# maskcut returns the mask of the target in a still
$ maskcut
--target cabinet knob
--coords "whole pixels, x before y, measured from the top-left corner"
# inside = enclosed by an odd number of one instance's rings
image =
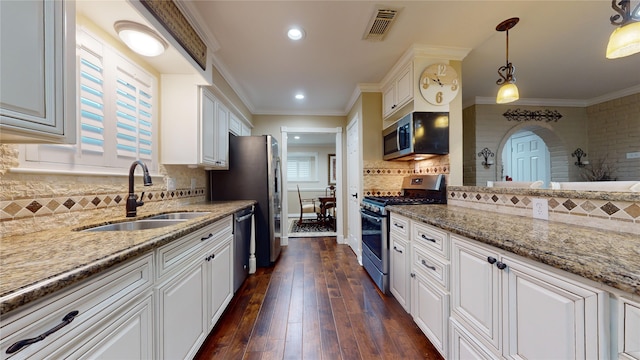
[[[498,269],[503,270],[507,267],[507,265],[501,262],[497,262],[496,265]]]
[[[411,278],[415,278],[416,274],[415,276],[415,273],[411,273],[410,276]]]
[[[493,257],[489,256],[487,259],[487,261],[491,264],[492,264],[496,263],[497,259]]]

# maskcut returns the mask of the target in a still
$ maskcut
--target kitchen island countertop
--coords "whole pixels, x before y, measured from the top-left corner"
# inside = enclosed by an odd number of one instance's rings
[[[110,218],[102,224],[92,223],[84,223],[71,227],[64,227],[23,235],[4,237],[0,241],[0,316],[26,304],[104,271],[125,261],[139,256],[232,214],[237,211],[255,204],[254,200],[239,200],[202,203],[182,206],[163,211],[140,209],[137,219],[145,218],[159,214],[180,211],[194,211],[211,212],[209,214],[171,226],[155,229],[132,231],[84,232],[78,230],[108,223],[128,221],[133,219],[122,217]]]
[[[635,234],[548,221],[519,216],[483,211],[451,205],[393,205],[385,207],[390,211],[440,228],[445,230],[551,266],[640,297],[640,236]]]

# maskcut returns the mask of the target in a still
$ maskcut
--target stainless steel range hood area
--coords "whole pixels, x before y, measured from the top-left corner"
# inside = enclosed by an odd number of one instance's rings
[[[445,155],[449,153],[449,112],[413,112],[406,115],[383,131],[383,160],[420,160],[416,157],[434,155]]]

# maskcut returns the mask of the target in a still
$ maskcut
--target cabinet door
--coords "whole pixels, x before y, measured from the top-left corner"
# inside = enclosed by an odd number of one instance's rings
[[[216,128],[215,127],[215,117],[216,113],[215,106],[215,101],[212,95],[209,91],[202,89],[200,94],[201,96],[201,112],[200,117],[201,125],[200,123],[201,130],[200,139],[201,163],[215,165],[215,144],[216,140],[215,135]]]
[[[413,269],[412,273],[413,279],[411,293],[412,298],[411,311],[414,321],[444,358],[447,358],[448,342],[449,294],[445,292],[438,286],[429,281],[427,277],[422,274],[420,270]]]
[[[2,77],[0,84],[0,140],[4,142],[42,142],[75,143],[75,55],[75,10],[73,2],[53,1],[0,1],[0,73]]]
[[[206,308],[204,302],[205,297],[203,292],[206,287],[205,276],[206,262],[203,260],[170,280],[158,289],[158,304],[159,310],[158,329],[158,357],[164,359],[182,359],[193,358],[206,336]]]
[[[601,357],[599,352],[606,353],[599,345],[600,332],[598,314],[604,310],[598,308],[603,305],[598,296],[604,296],[603,292],[590,289],[519,261],[513,258],[505,257],[500,260],[508,266],[504,269],[504,330],[505,337],[503,354],[507,359],[593,359]]]
[[[491,360],[496,357],[482,345],[482,343],[475,340],[454,318],[450,318],[450,359],[456,359],[469,360],[474,359]]]
[[[207,271],[208,277],[207,298],[208,318],[209,320],[208,329],[213,328],[233,296],[233,276],[232,272],[233,260],[232,235],[228,234],[221,244],[211,251],[207,258]]]
[[[228,167],[228,146],[229,137],[228,124],[229,112],[227,108],[218,101],[216,105],[217,113],[216,117],[215,152],[215,167],[226,168]]]
[[[413,98],[412,63],[409,63],[402,71],[399,75],[396,81],[396,103],[398,108],[402,107]]]
[[[70,354],[53,354],[52,358],[100,359],[153,359],[153,304],[151,294],[143,299],[126,306],[118,311],[124,311],[121,315],[109,320],[106,324],[83,332],[81,338],[88,341]]]
[[[391,83],[387,88],[383,89],[383,118],[385,118],[391,114],[396,110],[396,98],[395,93],[396,89],[394,83]]]
[[[626,299],[620,299],[620,313],[619,324],[620,328],[619,333],[619,357],[623,359],[640,359],[640,303],[636,303]]]
[[[499,257],[497,253],[487,248],[478,246],[460,238],[452,236],[451,267],[452,265],[451,280],[452,312],[457,313],[461,319],[494,347],[497,352],[501,349],[500,329],[501,325],[501,303],[500,270],[494,265]]]
[[[409,273],[410,267],[410,262],[409,247],[406,241],[402,239],[397,235],[393,233],[390,235],[391,247],[390,256],[391,268],[390,291],[407,312],[411,311],[410,285],[411,285]]]

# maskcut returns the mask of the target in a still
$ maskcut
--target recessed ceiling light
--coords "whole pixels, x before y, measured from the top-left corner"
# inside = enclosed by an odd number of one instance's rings
[[[298,27],[293,27],[288,30],[287,35],[291,40],[300,40],[305,37],[305,33],[303,29]]]
[[[305,98],[306,97],[302,94],[296,94],[295,97],[296,99],[301,100]]]
[[[300,136],[294,136],[294,139],[299,140],[300,138]]]
[[[139,54],[144,56],[151,57],[157,56],[163,53],[168,46],[167,42],[159,36],[156,32],[145,25],[129,21],[118,21],[114,24],[114,28],[122,40],[130,49]]]

